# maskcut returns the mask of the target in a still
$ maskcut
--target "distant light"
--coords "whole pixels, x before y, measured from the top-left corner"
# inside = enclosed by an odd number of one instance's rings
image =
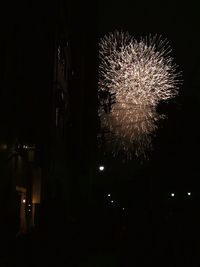
[[[174,197],[176,195],[173,193],[171,193],[171,196]]]
[[[100,167],[99,165],[99,170],[101,171],[105,171],[103,170],[105,169],[103,165],[101,165]]]
[[[28,211],[30,212],[32,210],[29,209]]]
[[[191,196],[191,192],[188,192],[187,195],[190,196]]]
[[[112,195],[110,193],[106,196],[110,197]]]
[[[26,199],[23,199],[22,202],[25,203],[26,203]]]
[[[7,148],[7,144],[0,144],[0,150],[6,150]]]
[[[122,208],[122,210],[125,210],[125,208]]]
[[[32,204],[28,204],[29,208],[31,205]]]
[[[113,199],[112,201],[111,199],[111,203],[114,203]]]

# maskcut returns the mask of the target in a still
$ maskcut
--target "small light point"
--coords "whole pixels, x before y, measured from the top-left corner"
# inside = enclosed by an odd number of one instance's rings
[[[103,170],[105,169],[103,165],[101,165],[100,167],[99,165],[99,170],[101,171],[105,171]]]

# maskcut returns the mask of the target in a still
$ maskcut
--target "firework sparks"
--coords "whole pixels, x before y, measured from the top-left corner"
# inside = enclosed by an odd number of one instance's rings
[[[166,40],[162,41],[160,37],[151,37],[138,41],[131,37],[128,33],[116,32],[101,39],[99,53],[100,57],[99,74],[99,91],[104,92],[108,92],[114,96],[114,103],[111,108],[110,112],[106,112],[101,106],[99,111],[102,127],[108,129],[109,134],[108,141],[112,140],[114,154],[121,150],[127,151],[135,151],[136,155],[143,154],[151,147],[151,137],[157,127],[157,121],[162,117],[156,112],[156,108],[160,101],[166,101],[176,96],[178,92],[179,78],[179,74],[177,71],[177,66],[173,63],[173,59],[169,55],[171,51]]]

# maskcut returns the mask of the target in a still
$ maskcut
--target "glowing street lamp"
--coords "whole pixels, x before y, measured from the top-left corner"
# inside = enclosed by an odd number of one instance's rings
[[[100,172],[104,171],[105,167],[102,165],[100,166],[99,167],[99,171],[102,171]]]

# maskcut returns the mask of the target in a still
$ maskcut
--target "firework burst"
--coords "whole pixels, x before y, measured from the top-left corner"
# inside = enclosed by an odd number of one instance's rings
[[[157,122],[162,116],[156,112],[156,108],[161,101],[167,101],[177,95],[178,91],[179,79],[180,73],[177,72],[177,66],[173,63],[173,59],[170,55],[171,50],[167,41],[156,36],[143,39],[137,41],[127,33],[117,31],[102,38],[99,45],[99,55],[100,59],[99,72],[99,92],[106,92],[114,97],[114,103],[111,108],[110,112],[106,112],[102,105],[100,106],[99,113],[101,120],[101,126],[108,131],[107,138],[107,142],[112,144],[114,154],[118,154],[121,151],[125,151],[127,155],[133,152],[137,155],[145,154],[145,152],[151,148],[151,139],[157,128]]]

